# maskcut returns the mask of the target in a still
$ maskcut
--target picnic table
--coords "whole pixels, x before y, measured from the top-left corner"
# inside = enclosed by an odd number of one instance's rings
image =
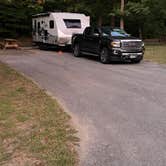
[[[19,48],[18,41],[15,39],[4,39],[4,42],[0,44],[1,46],[1,48],[5,49],[9,48],[13,48],[18,49]]]

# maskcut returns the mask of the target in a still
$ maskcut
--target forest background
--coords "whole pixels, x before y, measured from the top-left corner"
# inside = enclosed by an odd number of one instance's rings
[[[132,35],[137,36],[141,38],[162,38],[166,37],[166,0],[0,0],[0,38],[11,37],[17,38],[23,36],[31,36],[31,19],[33,14],[44,12],[58,11],[67,12],[73,12],[84,13],[91,17],[91,25],[107,26],[118,27],[124,27],[125,30]]]

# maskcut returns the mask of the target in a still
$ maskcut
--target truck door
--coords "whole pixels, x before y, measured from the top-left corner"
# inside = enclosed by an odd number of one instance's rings
[[[89,41],[90,49],[91,54],[92,53],[99,54],[100,46],[100,33],[98,28],[93,28],[91,36],[91,40]]]
[[[83,35],[83,39],[81,43],[80,42],[81,46],[81,50],[86,52],[90,52],[91,46],[90,45],[92,38],[91,39],[92,35],[92,28],[91,27],[87,27],[85,30]]]

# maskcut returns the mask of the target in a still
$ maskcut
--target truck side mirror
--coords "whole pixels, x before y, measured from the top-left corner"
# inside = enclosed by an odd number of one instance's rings
[[[98,33],[93,33],[93,36],[98,37],[101,35]]]
[[[127,37],[131,37],[131,34],[127,34]]]

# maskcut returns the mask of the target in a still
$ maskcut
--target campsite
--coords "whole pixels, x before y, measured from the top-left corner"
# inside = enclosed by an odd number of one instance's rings
[[[127,166],[165,166],[166,143],[165,139],[166,119],[166,37],[166,0],[101,0],[92,1],[84,0],[11,0],[2,1],[0,3],[0,165],[5,166]]]

